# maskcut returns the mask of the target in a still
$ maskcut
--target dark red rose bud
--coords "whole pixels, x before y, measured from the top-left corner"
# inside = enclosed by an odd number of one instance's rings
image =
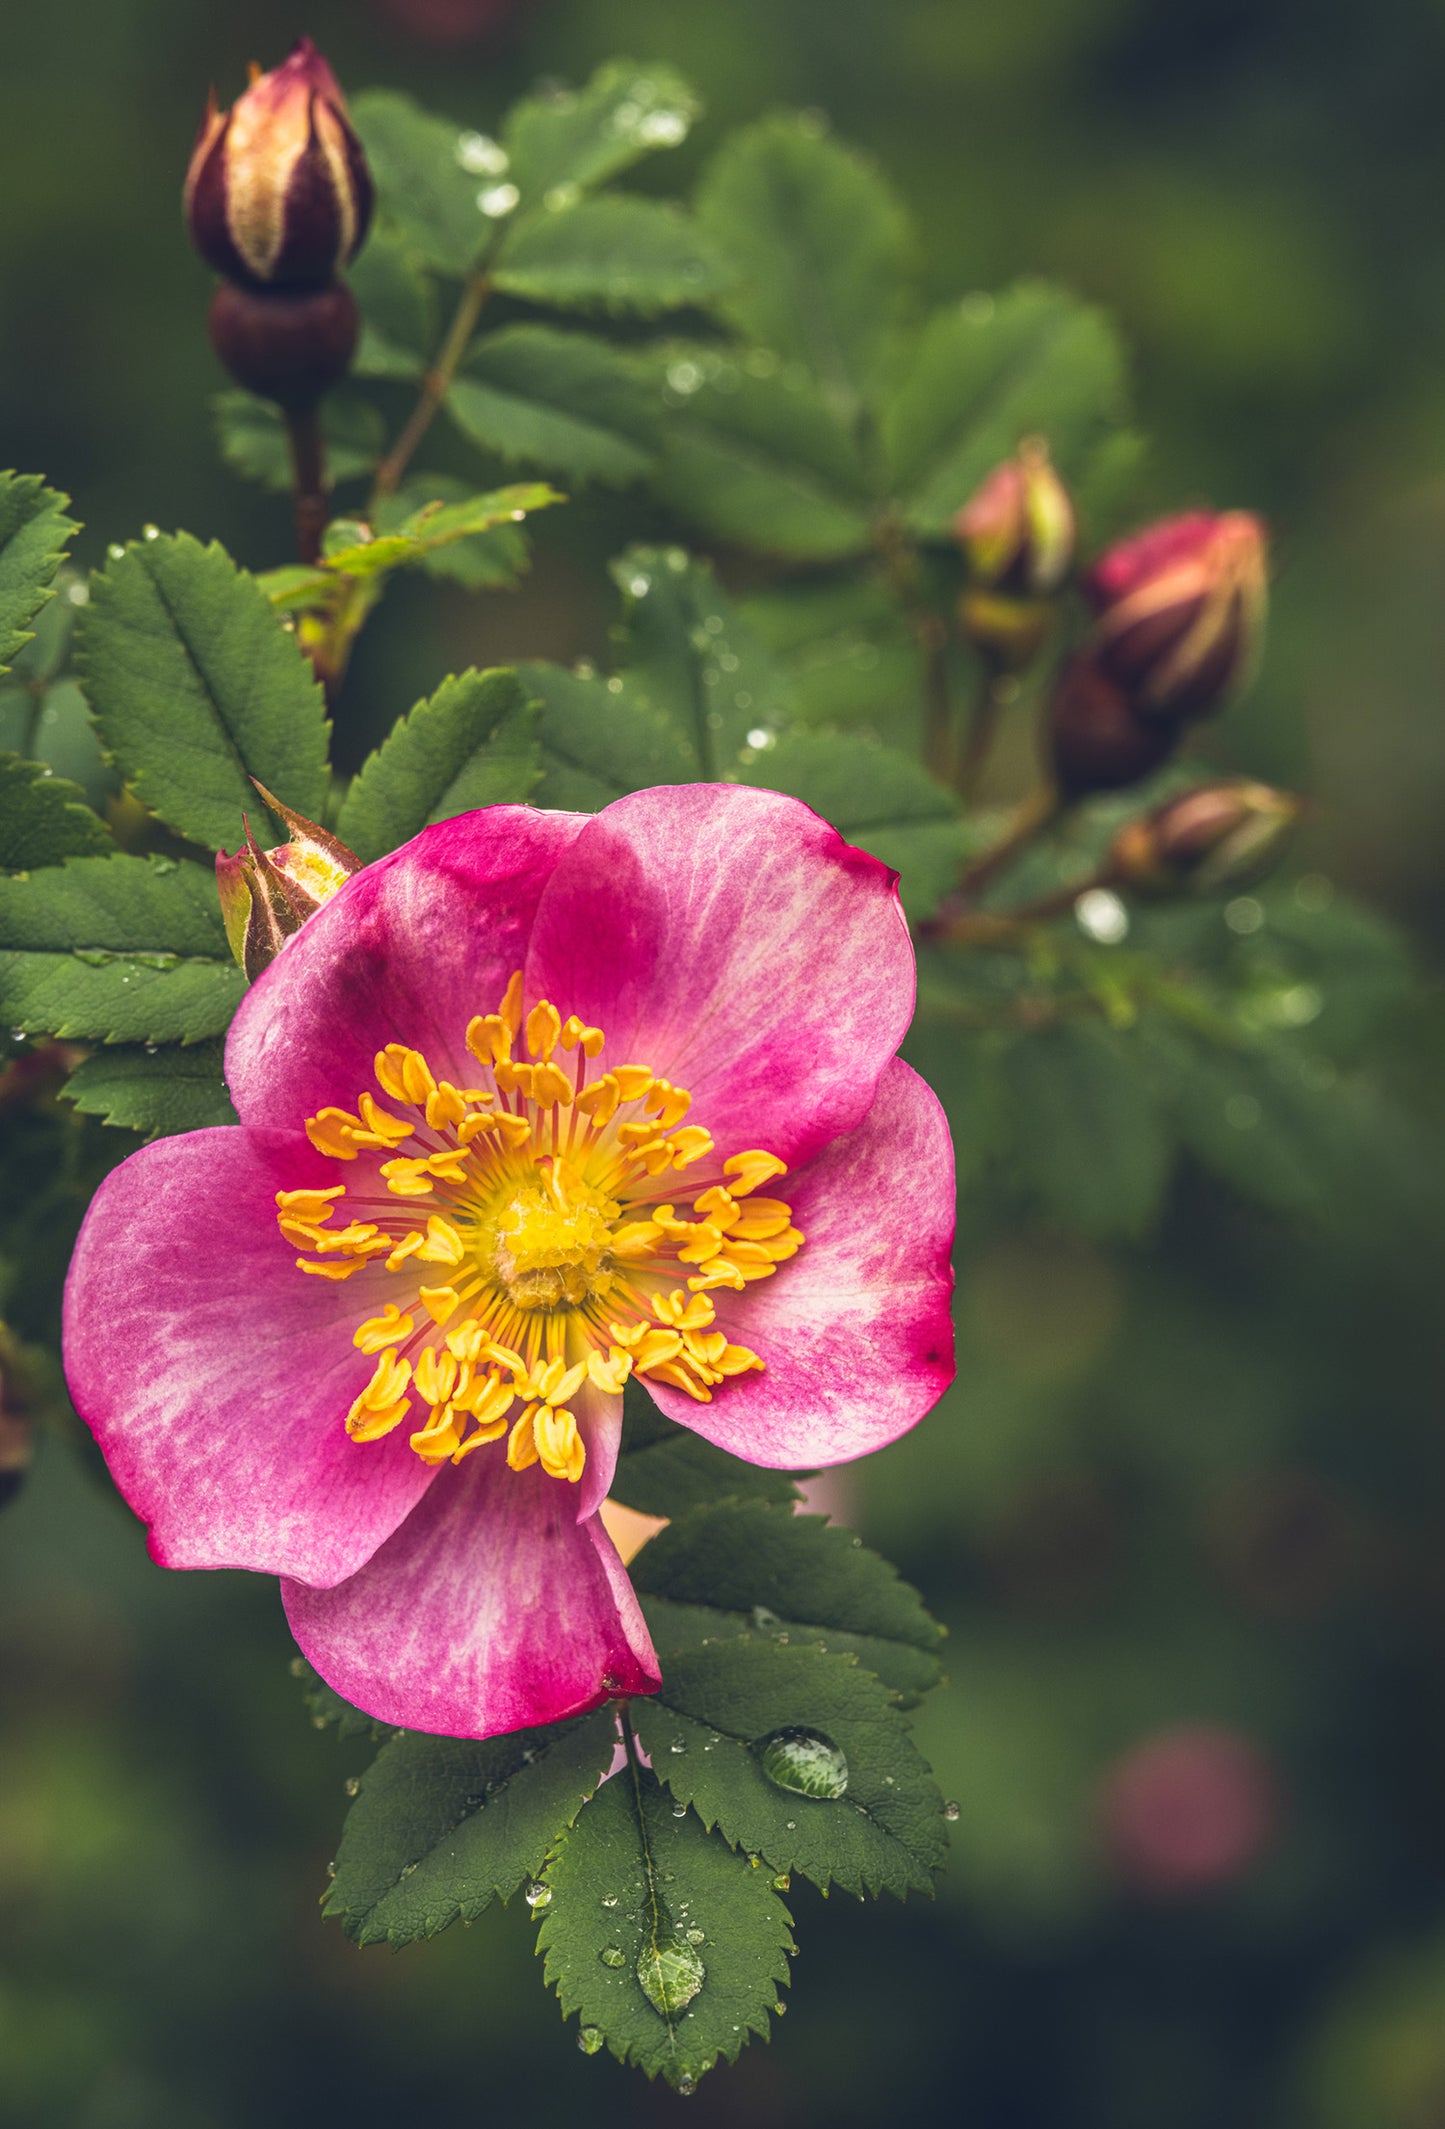
[[[1137,1743],[1106,1775],[1098,1802],[1103,1837],[1119,1874],[1138,1892],[1159,1897],[1197,1895],[1241,1877],[1259,1860],[1277,1830],[1280,1814],[1280,1785],[1273,1761],[1248,1735],[1222,1726],[1200,1724],[1164,1730]]]
[[[1247,883],[1268,869],[1298,819],[1302,803],[1294,796],[1256,782],[1209,783],[1170,801],[1121,830],[1110,851],[1109,866],[1114,882],[1145,893],[1213,892]]]
[[[1072,800],[1100,792],[1127,788],[1157,769],[1176,748],[1180,727],[1140,716],[1126,694],[1085,656],[1076,657],[1067,665],[1057,681],[1049,707],[1046,741],[1053,777],[1063,797]]]
[[[249,391],[273,400],[291,412],[309,408],[347,373],[360,331],[356,302],[345,284],[337,282],[317,291],[258,290],[223,282],[212,300],[208,323],[213,347],[232,377]]]
[[[1085,578],[1084,589],[1099,616],[1088,649],[1100,668],[1127,691],[1140,712],[1167,720],[1208,715],[1252,668],[1262,639],[1267,606],[1266,539],[1263,523],[1253,514],[1193,512],[1162,521],[1111,547]]]
[[[1046,597],[1060,589],[1072,565],[1075,542],[1075,516],[1069,493],[1050,462],[1047,446],[1036,437],[1023,442],[1016,456],[996,468],[954,518],[954,531],[967,559],[975,583],[995,591],[1032,599]]]
[[[192,239],[206,262],[229,279],[261,287],[311,289],[323,287],[357,252],[365,236],[373,206],[373,188],[361,146],[351,126],[342,93],[328,65],[308,39],[302,39],[281,67],[265,75],[254,69],[250,86],[229,111],[221,112],[213,94],[191,160],[185,186],[185,209]]]

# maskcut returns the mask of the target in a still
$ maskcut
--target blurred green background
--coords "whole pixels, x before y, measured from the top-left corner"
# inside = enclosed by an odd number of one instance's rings
[[[1187,1178],[1148,1249],[1112,1249],[962,1208],[959,1389],[918,1433],[843,1482],[846,1512],[949,1620],[951,1689],[923,1712],[919,1737],[959,1809],[952,1869],[935,1906],[858,1910],[795,1891],[804,1949],[777,2039],[703,2082],[686,2119],[807,2129],[937,2111],[991,2129],[1436,2129],[1445,2124],[1445,1483],[1438,1222],[1423,1203],[1372,1205],[1306,1234]],[[1438,822],[1445,804],[1445,135],[1445,6],[1425,0],[807,0],[316,0],[304,17],[268,0],[71,0],[63,14],[6,8],[7,118],[0,132],[0,460],[44,473],[75,497],[89,561],[147,520],[217,536],[257,567],[286,557],[286,506],[239,487],[216,461],[206,402],[220,383],[202,329],[209,284],[180,230],[179,185],[207,84],[228,97],[308,29],[351,89],[386,82],[483,131],[540,75],[578,79],[611,54],[671,59],[705,95],[707,121],[642,182],[682,189],[727,127],[777,103],[819,107],[893,175],[922,227],[933,294],[1045,272],[1112,306],[1137,351],[1139,410],[1152,439],[1139,510],[1203,501],[1261,508],[1275,525],[1280,569],[1265,679],[1228,728],[1233,759],[1316,794],[1306,863],[1402,917],[1436,966],[1445,916]],[[0,1539],[0,2119],[101,2129],[528,2117],[660,2121],[683,2102],[575,2048],[533,1966],[521,1911],[400,1954],[355,1951],[314,1912],[357,1752],[309,1729],[274,1588],[250,1577],[170,1576],[148,1565],[140,1531],[66,1443],[48,1441]],[[524,654],[566,659],[601,648],[610,614],[596,561],[655,520],[644,504],[584,504],[543,524],[538,565],[522,594],[480,603],[402,589],[384,608],[349,702],[352,748],[449,668]],[[1416,1104],[1438,1115],[1439,1012],[1426,979],[1383,1064]]]

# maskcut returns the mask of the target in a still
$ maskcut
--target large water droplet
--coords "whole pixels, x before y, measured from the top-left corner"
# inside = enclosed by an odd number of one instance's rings
[[[760,1632],[770,1632],[779,1625],[778,1615],[762,1605],[753,1606],[752,1617],[754,1626]]]
[[[347,1778],[344,1784],[344,1792],[347,1797],[354,1798],[358,1795],[360,1787],[360,1779],[357,1775]]]
[[[956,1822],[960,1816],[960,1807],[957,1801],[948,1800],[943,1807],[943,1817],[950,1822]]]
[[[609,1945],[603,1948],[599,1955],[601,1963],[614,1969],[622,1966],[625,1962],[625,1955],[619,1947]]]
[[[594,2055],[602,2048],[604,2036],[602,2030],[595,2026],[585,2025],[579,2028],[577,2043],[580,2050],[587,2055]]]
[[[685,2074],[678,2079],[675,2089],[679,2096],[686,2097],[694,2095],[696,2088],[696,2081],[692,2076]]]
[[[524,1898],[529,1908],[535,1911],[544,1910],[550,1903],[552,1895],[549,1887],[537,1880],[527,1884],[524,1894]]]
[[[699,1954],[682,1934],[675,1933],[670,1937],[646,1946],[638,1959],[636,1973],[639,1984],[652,2007],[662,2016],[671,2016],[691,2002],[703,1986],[705,1969]]]
[[[762,1742],[761,1760],[764,1773],[779,1789],[815,1798],[837,1799],[845,1793],[848,1783],[848,1766],[844,1754],[826,1735],[803,1728],[785,1728]]]

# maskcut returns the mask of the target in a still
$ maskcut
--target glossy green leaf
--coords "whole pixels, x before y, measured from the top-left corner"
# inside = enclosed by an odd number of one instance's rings
[[[374,229],[346,276],[363,314],[363,332],[352,370],[356,375],[407,381],[418,379],[426,367],[438,336],[437,308],[433,284],[412,244],[393,230]]]
[[[31,638],[29,625],[52,595],[51,587],[72,536],[80,528],[66,515],[70,499],[47,486],[38,476],[4,472],[0,474],[0,670],[8,666]]]
[[[750,2033],[768,2036],[770,2014],[789,1979],[790,1918],[764,1872],[707,1832],[691,1812],[676,1819],[666,1790],[647,1769],[630,1765],[600,1790],[556,1848],[542,1879],[549,1894],[537,1940],[565,2015],[578,2014],[583,2035],[599,2034],[617,2058],[687,2091],[719,2058],[734,2061]]]
[[[428,575],[454,581],[473,591],[512,587],[530,565],[530,547],[525,533],[515,521],[509,520],[443,544],[426,546],[418,557],[418,564]],[[467,502],[472,493],[467,484],[451,476],[423,472],[413,476],[398,491],[380,500],[376,515],[377,533],[394,533],[417,512],[437,503],[448,505]]]
[[[947,1854],[943,1800],[886,1686],[849,1655],[751,1633],[667,1654],[659,1695],[630,1704],[637,1734],[669,1790],[734,1845],[782,1872],[800,1871],[824,1888],[835,1882],[858,1894],[930,1892]],[[831,1794],[806,1793],[775,1778],[770,1744],[800,1733],[841,1756],[842,1787]]]
[[[661,783],[690,781],[696,777],[695,757],[674,721],[628,691],[620,676],[607,680],[539,662],[528,662],[516,668],[526,695],[541,702],[538,729],[544,773],[534,795],[537,804],[562,810],[595,811],[624,793]]]
[[[57,863],[70,856],[102,853],[111,847],[111,837],[79,786],[54,776],[47,765],[11,754],[0,754],[0,871],[17,872]]]
[[[754,1499],[721,1501],[675,1520],[637,1555],[631,1570],[635,1588],[646,1600],[649,1619],[666,1672],[668,1650],[697,1648],[707,1636],[730,1638],[746,1630],[853,1655],[906,1702],[916,1701],[938,1681],[942,1629],[930,1618],[917,1594],[888,1562],[843,1527]]]
[[[339,539],[324,546],[323,570],[360,578],[377,576],[400,567],[418,566],[436,553],[499,527],[513,525],[531,514],[563,500],[552,488],[536,483],[519,485],[481,495],[469,495],[457,501],[429,501],[409,513],[389,530],[379,530],[370,539],[354,540],[346,536],[342,522],[329,528]]]
[[[906,213],[882,178],[855,152],[828,138],[817,120],[780,114],[733,135],[719,152],[698,191],[698,218],[736,274],[715,307],[741,334],[787,359],[802,362],[840,418],[851,422],[882,387],[896,356],[896,337],[909,309],[916,248]]]
[[[152,1138],[238,1122],[223,1080],[223,1045],[217,1040],[186,1046],[171,1045],[153,1052],[142,1046],[104,1048],[85,1060],[69,1078],[64,1091],[80,1112],[101,1116],[110,1124],[132,1129]]]
[[[624,485],[641,477],[651,462],[656,423],[647,393],[615,350],[591,336],[532,325],[508,326],[480,340],[448,392],[446,406],[457,426],[474,443],[506,460],[530,463],[570,480]]]
[[[513,107],[504,130],[505,176],[519,188],[525,208],[545,203],[549,194],[566,202],[623,171],[648,153],[681,144],[698,112],[698,101],[687,83],[667,65],[619,60],[603,65],[580,92],[560,88],[524,100]]]
[[[461,277],[471,268],[494,226],[478,207],[478,193],[488,180],[467,166],[475,136],[423,109],[403,93],[391,90],[370,90],[353,99],[350,112],[366,152],[376,186],[379,219],[400,235],[418,259],[445,273]]]
[[[722,1499],[759,1499],[791,1505],[799,1492],[791,1474],[749,1464],[731,1455],[665,1416],[639,1382],[632,1377],[624,1387],[624,1434],[610,1493],[613,1498],[644,1514],[676,1518],[704,1504]]]
[[[756,594],[742,601],[738,611],[771,652],[786,676],[796,716],[802,721],[838,727],[869,725],[897,746],[920,734],[923,667],[918,642],[897,600],[871,578],[853,576],[838,582],[787,585]]]
[[[470,671],[448,678],[430,698],[418,703],[367,761],[350,786],[337,823],[337,835],[367,863],[400,846],[427,825],[485,805],[526,800],[540,771],[535,721],[524,687],[511,670]]]
[[[1009,1053],[1006,1076],[1014,1157],[1022,1178],[1049,1214],[1088,1236],[1140,1235],[1158,1213],[1170,1166],[1171,1140],[1129,1047],[1130,1039],[1089,1018],[1059,1022],[1018,1038]]]
[[[457,1919],[472,1920],[497,1898],[506,1900],[541,1871],[549,1850],[572,1822],[607,1771],[617,1742],[616,1716],[606,1707],[580,1719],[478,1741],[401,1732],[387,1743],[360,1781],[359,1794],[348,1815],[323,1908],[358,1943],[390,1942],[395,1947],[436,1934]]]
[[[499,291],[530,301],[558,307],[651,314],[705,301],[725,285],[727,277],[702,233],[686,214],[673,205],[622,195],[607,195],[530,219],[507,245],[491,277]]]
[[[205,547],[185,533],[134,542],[96,578],[79,623],[79,667],[103,741],[142,800],[179,832],[214,850],[239,843],[242,815],[256,806],[253,776],[300,813],[319,819],[326,794],[328,726],[322,691],[294,638],[284,629],[255,579],[238,567],[217,543]]]

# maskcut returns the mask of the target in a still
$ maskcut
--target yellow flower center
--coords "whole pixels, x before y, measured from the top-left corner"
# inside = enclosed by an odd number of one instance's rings
[[[355,1113],[328,1107],[306,1121],[317,1151],[344,1163],[372,1155],[359,1184],[278,1192],[278,1222],[303,1272],[341,1282],[369,1269],[390,1275],[388,1297],[359,1323],[353,1340],[377,1365],[345,1422],[354,1441],[377,1441],[407,1420],[418,1400],[427,1410],[409,1443],[426,1462],[455,1461],[506,1434],[508,1465],[519,1470],[539,1461],[551,1476],[580,1479],[586,1452],[571,1406],[586,1383],[616,1396],[630,1373],[668,1383],[704,1403],[729,1379],[764,1363],[714,1327],[713,1290],[767,1278],[803,1244],[787,1203],[755,1194],[786,1165],[770,1153],[751,1148],[717,1163],[711,1133],[685,1121],[692,1097],[643,1065],[620,1064],[588,1078],[605,1036],[542,1001],[521,1021],[522,974],[514,974],[498,1011],[472,1019],[465,1036],[480,1082],[462,1089],[436,1076],[420,1051],[390,1043],[374,1060],[378,1097],[361,1092]],[[706,1160],[719,1176],[680,1213],[675,1175]]]

